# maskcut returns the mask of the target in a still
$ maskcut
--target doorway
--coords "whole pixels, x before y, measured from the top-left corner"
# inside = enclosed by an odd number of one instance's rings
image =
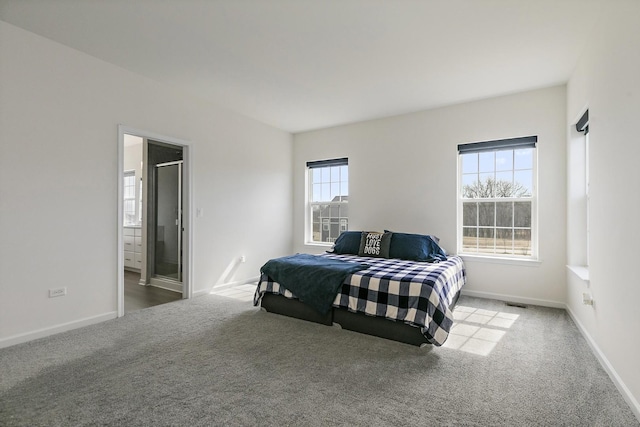
[[[191,297],[191,262],[190,251],[192,238],[191,221],[191,188],[190,147],[188,142],[126,127],[119,125],[118,204],[118,268],[117,305],[119,318],[127,311]],[[130,166],[131,162],[126,160],[130,148],[125,148],[125,140],[135,136],[141,140],[140,181],[136,180],[137,193],[135,202],[127,199],[127,174],[132,174],[124,165]],[[134,204],[140,209],[135,214],[136,222],[131,223],[132,215],[126,210]],[[136,254],[130,253],[132,247],[137,249]],[[134,265],[130,260],[134,255],[135,261]],[[125,311],[125,296],[128,307]]]

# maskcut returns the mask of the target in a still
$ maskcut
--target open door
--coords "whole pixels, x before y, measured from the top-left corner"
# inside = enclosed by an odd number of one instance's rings
[[[152,276],[182,283],[182,235],[183,231],[182,222],[182,161],[165,163],[155,165],[155,203],[155,246],[154,267]]]

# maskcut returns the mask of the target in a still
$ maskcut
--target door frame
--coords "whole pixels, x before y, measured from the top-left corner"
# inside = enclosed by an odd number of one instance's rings
[[[182,243],[183,255],[182,259],[183,265],[183,299],[192,298],[193,259],[192,255],[193,241],[193,168],[192,164],[193,154],[193,147],[190,141],[162,135],[120,124],[118,128],[118,142],[117,149],[118,153],[117,176],[117,285],[117,312],[119,317],[124,316],[124,258],[123,185],[124,163],[124,135],[127,134],[183,147],[183,218],[184,238]]]

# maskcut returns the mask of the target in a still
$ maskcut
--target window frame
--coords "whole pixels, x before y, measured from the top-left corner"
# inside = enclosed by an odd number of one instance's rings
[[[313,202],[313,169],[338,166],[346,166],[348,171],[348,158],[340,158],[307,162],[305,171],[307,184],[306,186],[305,209],[305,244],[310,245],[327,246],[331,246],[337,236],[330,241],[318,241],[314,240],[314,234],[313,207],[319,205],[336,206],[340,207],[340,212],[343,206],[348,206],[348,189],[349,183],[348,172],[346,181],[347,191],[346,195],[342,194],[342,189],[340,192],[340,197],[347,197],[347,200]],[[346,217],[337,217],[338,235],[348,230],[348,216]],[[327,231],[330,233],[332,223],[330,217],[322,218],[322,220],[319,225],[321,231]],[[344,182],[341,175],[339,183],[341,184]]]
[[[473,258],[512,261],[539,261],[538,226],[538,156],[537,136],[506,139],[458,145],[457,166],[457,222],[456,226],[457,238],[457,250],[459,255]],[[464,229],[464,202],[471,201],[492,203],[507,202],[513,203],[522,202],[531,202],[531,255],[518,255],[514,253],[506,254],[465,251],[463,247]],[[532,180],[531,197],[503,197],[481,198],[463,198],[463,168],[462,161],[464,153],[479,152],[492,152],[508,150],[517,150],[521,143],[531,142],[532,146],[527,147],[533,149],[532,156]],[[495,234],[497,229],[506,229],[515,230],[520,228],[513,225],[509,227],[497,226],[495,218],[493,226],[481,227],[478,223],[477,228],[492,228],[494,232],[494,250],[495,248]],[[511,169],[512,174],[516,171],[515,163]],[[466,152],[461,152],[461,148],[467,146]],[[511,223],[515,224],[515,212]],[[476,145],[478,149],[468,149]],[[497,171],[494,166],[494,173]]]

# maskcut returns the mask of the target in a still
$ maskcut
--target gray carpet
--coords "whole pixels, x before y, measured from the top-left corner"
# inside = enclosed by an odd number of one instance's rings
[[[565,311],[537,307],[515,308],[496,301],[462,297],[458,306],[519,315],[510,325],[491,328],[502,335],[488,355],[480,355],[453,348],[419,348],[259,311],[248,303],[218,296],[205,296],[137,311],[123,318],[0,350],[0,426],[163,426],[264,425],[318,426],[332,425],[511,426],[529,425],[556,426],[638,426],[638,421],[592,353]]]

